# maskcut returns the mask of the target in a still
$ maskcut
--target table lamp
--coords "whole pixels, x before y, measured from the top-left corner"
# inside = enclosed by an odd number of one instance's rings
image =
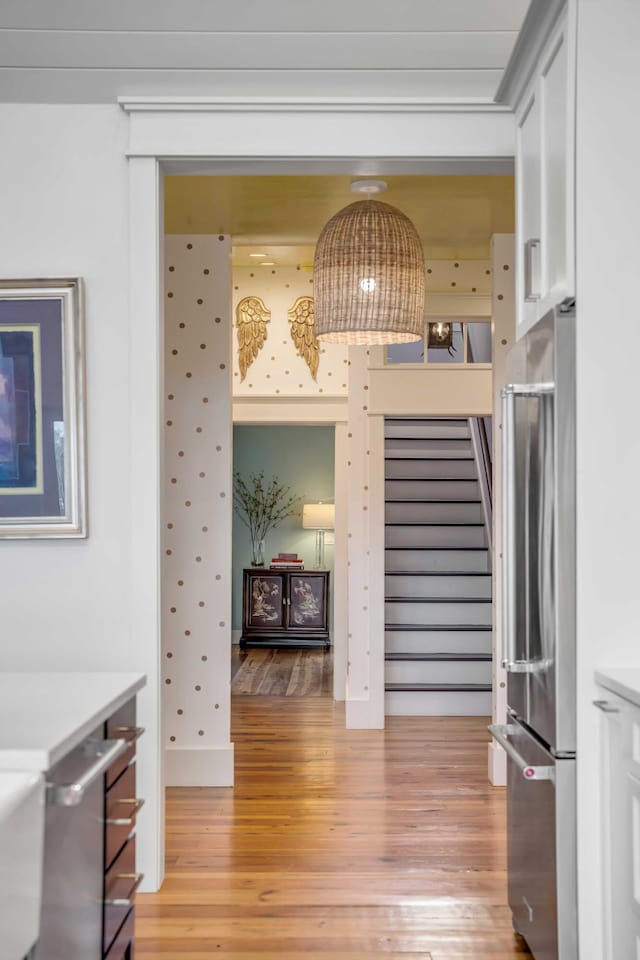
[[[312,529],[316,531],[315,563],[315,569],[323,569],[325,564],[324,550],[325,544],[325,531],[334,529],[335,508],[333,503],[319,503],[303,504],[302,528],[307,529]]]

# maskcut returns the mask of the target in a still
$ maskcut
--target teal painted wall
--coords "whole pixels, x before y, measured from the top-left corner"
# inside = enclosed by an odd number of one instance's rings
[[[287,518],[267,535],[265,547],[266,561],[279,552],[297,552],[305,561],[306,568],[313,568],[315,557],[315,532],[304,530],[301,525],[302,502],[334,501],[334,426],[262,426],[236,425],[233,432],[233,455],[234,473],[237,469],[244,477],[264,471],[266,482],[275,474],[282,483],[291,486],[293,495],[301,497],[298,515]],[[251,555],[250,541],[248,529],[234,510],[232,552],[233,629],[240,630],[242,623],[242,569],[250,565]],[[325,567],[333,571],[333,546],[327,546],[325,550]]]

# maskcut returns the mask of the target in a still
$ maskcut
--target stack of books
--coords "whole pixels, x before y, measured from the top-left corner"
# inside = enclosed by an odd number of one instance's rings
[[[297,553],[279,553],[276,557],[272,558],[270,565],[270,569],[278,570],[304,570],[304,563],[303,559],[298,557]]]

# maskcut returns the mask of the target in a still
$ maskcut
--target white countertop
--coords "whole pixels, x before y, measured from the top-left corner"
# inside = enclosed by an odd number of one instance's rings
[[[640,706],[640,668],[602,668],[596,672],[595,677],[597,683],[637,705]]]
[[[124,673],[0,673],[0,770],[45,772],[54,765],[101,723],[146,684],[144,674]]]

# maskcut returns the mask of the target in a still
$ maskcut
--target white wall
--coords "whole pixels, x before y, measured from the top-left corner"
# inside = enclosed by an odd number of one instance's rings
[[[477,115],[464,112],[381,112],[348,104],[325,113],[298,107],[296,113],[238,109],[189,112],[138,109],[126,116],[117,106],[0,105],[0,129],[6,131],[0,152],[0,259],[4,276],[80,275],[86,282],[89,539],[85,541],[4,543],[0,552],[3,621],[0,663],[6,669],[103,669],[142,670],[149,680],[140,700],[140,722],[148,728],[139,750],[140,793],[148,800],[139,820],[138,847],[146,888],[153,889],[162,877],[162,815],[159,688],[159,499],[162,312],[158,296],[161,285],[161,194],[156,156],[228,157],[287,158],[394,156],[404,158],[472,156],[502,159],[514,150],[511,118],[492,109]],[[343,161],[352,173],[366,173],[370,163]]]
[[[4,542],[0,551],[2,630],[0,668],[12,670],[114,670],[147,672],[150,682],[140,697],[140,721],[150,731],[139,743],[139,790],[148,799],[139,821],[140,868],[153,878],[158,868],[158,808],[155,781],[158,769],[158,711],[154,654],[139,643],[131,625],[130,375],[136,358],[130,358],[128,286],[129,260],[128,221],[127,119],[116,106],[49,106],[1,104],[0,127],[4,132],[0,154],[0,260],[2,277],[80,276],[84,279],[86,295],[86,368],[89,537],[85,540]]]
[[[638,666],[640,662],[640,607],[637,602],[640,534],[640,511],[638,507],[638,477],[640,473],[640,433],[638,429],[638,365],[640,357],[640,331],[637,278],[639,253],[640,181],[638,177],[639,129],[636,120],[640,72],[637,43],[640,32],[640,6],[633,0],[603,4],[598,0],[580,0],[578,13],[577,136],[577,422],[578,758],[578,815],[580,960],[599,960],[603,956],[601,918],[601,866],[597,838],[599,833],[598,712],[590,702],[597,696],[592,674],[598,666]],[[612,337],[613,348],[603,348],[603,332]]]

